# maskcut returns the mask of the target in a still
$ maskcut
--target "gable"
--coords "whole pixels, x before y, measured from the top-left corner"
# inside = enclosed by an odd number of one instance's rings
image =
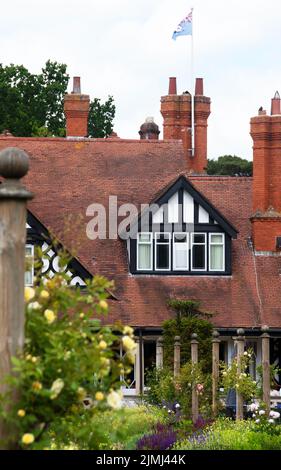
[[[26,226],[27,230],[27,244],[40,247],[43,253],[42,264],[42,275],[51,278],[57,273],[62,272],[62,269],[60,265],[60,258],[59,251],[63,248],[61,244],[54,244],[46,227],[29,211],[27,213],[27,222]],[[82,265],[76,258],[72,258],[68,264],[63,270],[69,278],[69,284],[73,286],[78,285],[82,287],[86,285],[86,280],[92,277],[92,276]]]

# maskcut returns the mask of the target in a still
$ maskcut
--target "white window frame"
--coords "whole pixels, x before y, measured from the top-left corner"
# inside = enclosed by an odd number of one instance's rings
[[[26,248],[31,248],[31,253],[28,257],[32,258],[33,261],[32,262],[31,269],[28,271],[31,272],[32,278],[32,282],[30,283],[25,284],[26,287],[30,287],[34,285],[34,245],[30,244],[26,244],[25,247]],[[27,258],[27,255],[25,255],[26,256]],[[27,272],[26,270],[25,273]]]
[[[173,271],[189,271],[189,233],[187,232],[173,232]],[[176,267],[175,262],[176,258],[175,254],[176,252],[176,248],[175,250],[177,244],[182,245],[184,244],[186,246],[187,266],[186,268],[180,268]],[[175,242],[175,236],[177,236],[178,235],[185,235],[186,237],[186,242],[184,243],[179,243]]]
[[[154,258],[155,264],[155,271],[164,271],[166,272],[171,271],[171,233],[169,232],[156,232],[154,236],[155,244],[155,254]],[[167,268],[157,268],[157,245],[169,245],[169,267]],[[157,242],[157,235],[168,235],[169,239],[169,242]]]
[[[216,232],[218,233],[209,233],[209,271],[212,272],[224,272],[225,270],[225,234],[220,232]],[[223,248],[223,269],[211,269],[211,246],[222,246]],[[222,243],[212,243],[211,241],[212,235],[219,236],[217,235],[221,235],[223,240]]]
[[[137,271],[152,271],[153,269],[153,233],[151,232],[141,232],[137,234]],[[151,248],[150,259],[150,267],[149,269],[145,268],[146,269],[139,268],[139,244],[150,244]],[[150,241],[148,242],[140,242],[139,240],[140,236],[144,236],[142,235],[149,235],[150,239]]]
[[[206,272],[207,270],[207,233],[201,232],[191,232],[191,244],[190,242],[191,250],[191,271],[194,272]],[[193,268],[193,246],[197,246],[195,245],[201,246],[205,245],[205,269]],[[205,240],[205,243],[194,243],[194,235],[203,235]]]

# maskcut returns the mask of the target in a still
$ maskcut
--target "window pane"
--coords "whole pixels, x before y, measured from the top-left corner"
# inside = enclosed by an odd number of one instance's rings
[[[157,244],[156,247],[156,268],[159,269],[169,269],[169,245],[167,244]]]
[[[223,235],[221,234],[212,234],[211,237],[211,243],[223,243]]]
[[[193,253],[193,269],[205,269],[205,245],[194,245],[192,255]]]
[[[26,267],[27,271],[25,273],[25,284],[26,286],[30,286],[33,285],[33,267],[34,263],[33,256],[33,246],[29,245],[28,245],[26,246],[25,247],[25,255]]]
[[[157,244],[158,243],[169,243],[170,240],[169,235],[170,234],[164,233],[160,233],[156,235]]]
[[[205,235],[203,234],[194,234],[193,237],[193,242],[196,243],[205,243]]]
[[[187,238],[186,234],[175,234],[174,237],[174,242],[177,243],[186,243],[187,239]]]
[[[187,244],[176,243],[174,246],[174,257],[175,257],[174,261],[174,265],[175,269],[186,269],[188,268],[187,251]]]
[[[141,270],[149,269],[147,270],[151,269],[151,245],[149,244],[140,244],[138,247],[138,269],[143,269]]]
[[[211,245],[210,248],[210,269],[213,270],[223,270],[224,266],[223,267],[224,249],[223,245]]]
[[[151,234],[139,234],[139,242],[150,242],[151,238]]]

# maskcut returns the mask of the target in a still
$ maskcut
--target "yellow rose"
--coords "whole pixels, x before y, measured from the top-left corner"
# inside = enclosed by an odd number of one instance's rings
[[[28,354],[26,357],[27,362],[28,361],[32,360],[32,355]]]
[[[82,320],[85,316],[85,315],[83,312],[79,314],[79,316]]]
[[[25,301],[26,303],[30,301],[35,295],[35,290],[33,288],[29,287],[25,287],[24,295],[25,299]]]
[[[103,340],[99,342],[99,349],[103,350],[107,348],[107,343]]]
[[[56,318],[56,317],[55,313],[51,310],[47,309],[44,313],[44,317],[46,318],[48,324],[49,324],[53,323]]]
[[[108,303],[104,300],[100,300],[99,305],[102,310],[107,310],[108,308]]]
[[[33,381],[32,388],[34,391],[40,391],[42,389],[42,385],[39,381],[35,381],[34,383]]]
[[[132,351],[136,349],[136,345],[135,341],[129,336],[127,335],[122,337],[122,343],[124,347],[127,351]]]
[[[19,409],[17,413],[18,416],[20,417],[24,417],[26,414],[25,410],[21,409]]]
[[[123,334],[126,335],[132,336],[134,334],[134,330],[133,328],[129,326],[125,326],[123,330]]]
[[[31,362],[36,363],[38,359],[38,358],[34,356],[34,357],[31,358]]]
[[[50,295],[48,291],[46,290],[42,290],[40,294],[40,298],[44,299],[48,299]]]
[[[109,358],[101,357],[100,360],[102,366],[109,366],[110,364],[110,360]]]
[[[86,396],[87,395],[85,389],[83,387],[79,387],[77,391],[78,396],[79,400],[81,400],[82,401]]]
[[[30,433],[27,433],[22,436],[22,443],[26,445],[32,444],[34,441],[34,435]]]
[[[109,406],[113,409],[120,409],[122,405],[122,394],[115,391],[112,391],[107,397],[107,402]]]
[[[95,397],[96,400],[98,401],[102,401],[104,398],[104,394],[101,392],[96,392]]]
[[[62,390],[64,386],[64,382],[61,378],[57,378],[53,383],[50,390],[52,393],[50,398],[53,399],[57,398],[57,397],[60,393]]]

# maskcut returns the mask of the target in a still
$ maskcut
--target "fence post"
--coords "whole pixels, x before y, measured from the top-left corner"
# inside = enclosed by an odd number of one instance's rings
[[[175,336],[174,341],[174,376],[175,378],[179,376],[180,372],[180,336]]]
[[[270,412],[270,342],[269,327],[264,325],[261,329],[263,333],[261,336],[262,340],[262,360],[263,382],[263,402],[265,403],[267,411]]]
[[[192,420],[194,424],[197,422],[199,414],[199,402],[197,388],[197,383],[192,382]],[[198,337],[196,333],[195,333],[191,335],[191,357],[192,365],[194,365],[198,364],[198,344],[197,337]]]
[[[22,351],[24,343],[24,284],[25,262],[26,222],[26,206],[27,200],[32,198],[32,194],[26,190],[19,180],[28,172],[29,160],[25,152],[16,148],[7,148],[0,152],[0,175],[5,178],[0,187],[0,380],[0,394],[6,393],[7,386],[2,380],[6,375],[11,373],[11,357]],[[15,445],[13,431],[5,422],[0,421],[0,440],[2,448],[11,448]],[[15,395],[12,400],[17,400]]]
[[[244,329],[241,328],[237,330],[237,335],[238,335],[236,339],[237,343],[237,375],[240,375],[241,371],[241,360],[243,356],[245,343]],[[236,388],[236,420],[243,420],[244,415],[243,410],[244,412],[243,403],[243,398],[240,393]]]
[[[156,346],[156,368],[161,369],[163,368],[163,339],[164,338],[160,337],[157,339]]]
[[[213,333],[212,348],[212,408],[213,416],[216,417],[217,415],[218,405],[217,401],[219,377],[219,347],[220,343],[218,330],[217,332],[216,329]]]

